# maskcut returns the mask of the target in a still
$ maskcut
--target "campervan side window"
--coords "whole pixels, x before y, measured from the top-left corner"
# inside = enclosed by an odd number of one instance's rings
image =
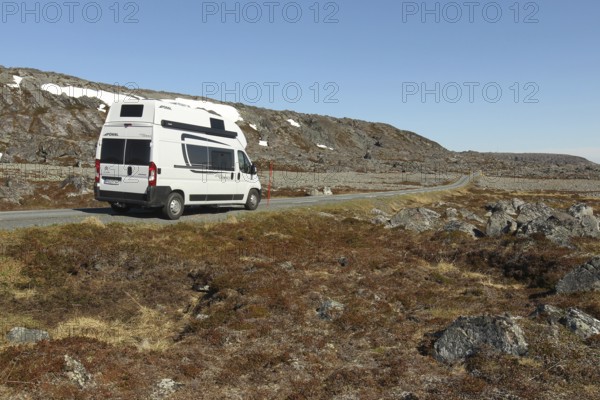
[[[197,166],[207,168],[209,164],[208,159],[208,148],[204,146],[187,145],[187,149],[189,161],[192,166]]]
[[[142,166],[149,165],[150,161],[150,140],[127,140],[126,146],[125,161],[125,165],[131,165]]]
[[[231,171],[235,171],[234,164],[234,151],[232,150],[210,148],[210,165],[212,170]]]
[[[106,139],[106,138],[102,140],[101,147],[101,163],[108,164],[123,164],[124,157],[125,141],[124,139]]]

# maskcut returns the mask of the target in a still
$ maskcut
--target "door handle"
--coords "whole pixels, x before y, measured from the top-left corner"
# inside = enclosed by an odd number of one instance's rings
[[[241,179],[241,173],[238,172],[237,179],[239,182]]]
[[[232,171],[231,176],[231,180],[235,179],[234,178],[234,174]]]
[[[127,170],[128,177],[129,176],[131,176],[133,172],[133,170],[131,166],[129,166]]]

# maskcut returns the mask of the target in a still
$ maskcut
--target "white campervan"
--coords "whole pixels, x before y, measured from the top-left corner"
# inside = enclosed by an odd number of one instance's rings
[[[134,103],[113,104],[109,112],[97,145],[96,158],[95,199],[108,202],[116,212],[126,212],[133,206],[160,208],[168,219],[179,219],[186,205],[243,205],[250,210],[256,209],[261,199],[261,187],[256,170],[245,152],[247,142],[244,134],[235,123],[205,110],[157,100],[140,100]]]

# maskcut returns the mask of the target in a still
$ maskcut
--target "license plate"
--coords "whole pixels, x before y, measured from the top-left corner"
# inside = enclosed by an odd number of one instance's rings
[[[109,179],[105,179],[104,182],[107,185],[119,185],[120,181],[119,180]]]

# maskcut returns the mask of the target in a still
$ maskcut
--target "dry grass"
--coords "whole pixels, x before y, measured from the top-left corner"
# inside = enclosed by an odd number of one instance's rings
[[[532,399],[560,396],[593,399],[600,397],[598,366],[600,349],[595,340],[583,341],[563,328],[524,318],[519,320],[531,346],[525,359],[484,353],[470,359],[462,366],[446,367],[429,356],[434,335],[460,315],[503,314],[527,317],[539,302],[581,309],[600,318],[600,304],[597,294],[558,296],[546,293],[559,276],[585,258],[598,244],[580,241],[575,249],[561,249],[542,239],[472,239],[464,235],[433,232],[418,234],[369,224],[373,206],[391,213],[407,206],[423,205],[441,212],[447,207],[466,207],[480,213],[488,197],[466,190],[455,193],[440,193],[402,198],[356,201],[333,206],[231,218],[224,223],[202,224],[182,223],[166,227],[112,224],[105,226],[92,219],[80,224],[0,233],[3,244],[0,306],[5,317],[3,333],[15,325],[49,330],[53,340],[32,346],[8,346],[5,342],[0,349],[0,394],[26,393],[33,398],[148,398],[156,381],[167,377],[186,384],[174,398],[189,399],[203,398],[364,399],[394,398],[406,390],[425,398],[497,398],[501,393]],[[80,390],[65,379],[63,371],[65,353],[79,359],[95,377],[97,388]],[[345,306],[329,320],[321,320],[316,311],[325,300],[336,300]],[[571,204],[567,199],[555,198],[562,208]],[[25,287],[32,291],[26,296],[18,296]]]

